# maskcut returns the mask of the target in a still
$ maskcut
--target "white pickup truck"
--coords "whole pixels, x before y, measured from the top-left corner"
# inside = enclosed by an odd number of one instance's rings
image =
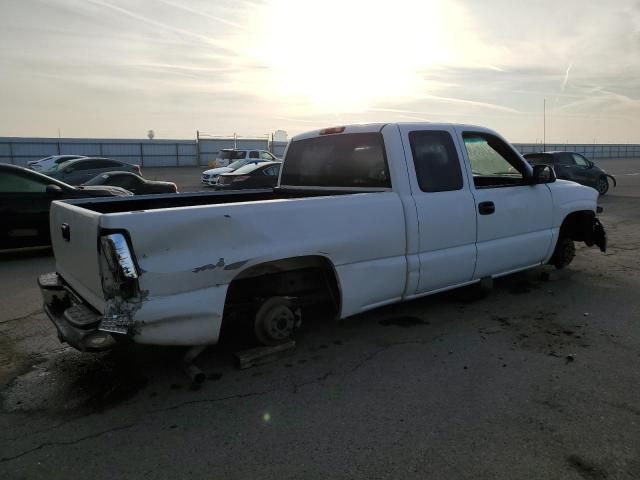
[[[596,217],[598,192],[592,188],[557,179],[549,165],[530,166],[498,133],[476,126],[418,123],[386,123],[329,128],[295,136],[287,147],[277,189],[267,191],[187,194],[119,199],[91,199],[53,202],[50,221],[57,272],[39,276],[46,311],[57,328],[60,339],[83,351],[107,349],[122,341],[166,345],[204,345],[217,343],[223,323],[248,321],[260,341],[266,345],[285,341],[293,334],[305,309],[319,302],[327,303],[341,319],[384,305],[407,300],[549,263],[561,268],[573,260],[575,240],[606,249],[606,233]]]

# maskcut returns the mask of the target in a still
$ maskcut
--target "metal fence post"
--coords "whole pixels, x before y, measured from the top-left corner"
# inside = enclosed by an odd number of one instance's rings
[[[197,166],[200,166],[200,155],[199,134],[199,130],[197,130],[196,133],[196,140],[195,144],[196,148],[196,158]]]
[[[176,166],[178,167],[180,166],[179,157],[179,151],[178,142],[175,143],[176,157]]]
[[[14,160],[13,147],[12,142],[8,142],[9,148],[10,158],[10,162],[13,166],[15,164]]]
[[[144,153],[143,144],[144,143],[140,142],[140,166],[143,167],[144,165]]]

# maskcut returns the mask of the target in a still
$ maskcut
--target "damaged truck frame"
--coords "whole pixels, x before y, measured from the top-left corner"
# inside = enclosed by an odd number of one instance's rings
[[[90,199],[53,202],[50,223],[57,272],[39,276],[45,311],[56,326],[60,339],[83,351],[105,350],[125,340],[147,344],[192,346],[216,344],[223,324],[247,321],[260,343],[270,345],[288,341],[298,327],[305,309],[320,302],[329,305],[339,320],[387,304],[403,301],[549,263],[561,269],[575,257],[575,240],[606,249],[606,233],[596,217],[598,193],[592,188],[556,179],[551,166],[529,164],[496,132],[477,126],[416,123],[386,123],[329,128],[294,136],[287,149],[277,188],[271,190],[143,196],[123,199]]]

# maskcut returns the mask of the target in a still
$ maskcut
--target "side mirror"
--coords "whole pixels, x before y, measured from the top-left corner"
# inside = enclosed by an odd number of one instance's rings
[[[531,185],[541,184],[552,183],[556,181],[556,177],[555,172],[550,165],[542,164],[538,164],[533,166],[533,173],[529,180]]]
[[[54,184],[50,184],[46,186],[46,193],[56,195],[62,194],[63,190],[60,186]]]
[[[592,161],[588,160],[588,168],[593,168],[595,165]]]

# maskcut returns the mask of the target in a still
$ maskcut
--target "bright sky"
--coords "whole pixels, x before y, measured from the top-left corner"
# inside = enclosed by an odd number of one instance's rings
[[[495,128],[512,141],[541,141],[543,134],[543,100],[547,105],[547,142],[640,142],[640,2],[636,0],[595,1],[575,0],[455,0],[131,0],[0,0],[0,136],[56,136],[81,137],[143,137],[153,128],[157,138],[194,138],[196,130],[217,135],[262,135],[284,128],[290,135],[311,129],[354,122],[383,121],[426,121],[471,123]]]

